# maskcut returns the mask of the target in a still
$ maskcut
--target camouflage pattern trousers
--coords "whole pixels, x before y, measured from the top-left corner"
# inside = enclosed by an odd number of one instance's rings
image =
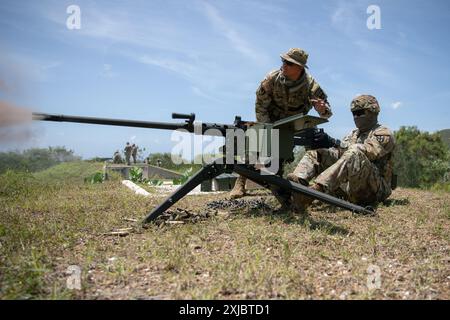
[[[359,149],[351,147],[339,157],[339,150],[335,148],[311,150],[306,153],[294,171],[295,175],[308,182],[315,178],[315,182],[323,186],[326,193],[336,196],[341,196],[349,201],[363,205],[373,204],[377,202],[383,201],[390,195],[391,191],[385,180],[381,175],[377,166],[371,162],[365,154]]]

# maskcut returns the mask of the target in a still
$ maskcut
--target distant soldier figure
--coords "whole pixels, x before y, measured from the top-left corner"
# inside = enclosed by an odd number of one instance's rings
[[[128,143],[130,142],[127,142],[125,147],[124,149],[126,161],[126,164],[128,165],[132,164],[130,162],[130,159],[132,151],[132,146]]]
[[[157,166],[160,167],[161,167],[162,163],[161,159],[157,159]]]
[[[297,48],[293,48],[284,54],[280,55],[282,61],[282,65],[280,69],[269,72],[260,84],[256,92],[256,99],[255,106],[256,118],[258,122],[272,123],[278,120],[291,116],[301,114],[306,115],[313,106],[320,116],[328,119],[332,114],[331,108],[327,100],[327,96],[314,78],[306,71],[308,55],[304,50]],[[239,176],[233,189],[230,194],[230,198],[239,198],[245,195],[245,189],[246,177]]]
[[[122,159],[119,151],[117,151],[119,150],[115,151],[113,158],[113,162],[114,164],[118,164],[122,163]]]
[[[133,158],[133,162],[135,165],[137,161],[136,161],[138,149],[138,146],[134,144],[132,144],[131,151],[131,153]]]
[[[393,173],[393,152],[395,145],[395,140],[392,132],[386,127],[378,123],[378,115],[380,111],[380,107],[375,97],[368,95],[362,95],[355,98],[351,103],[351,110],[356,128],[340,142],[332,138],[322,131],[316,134],[313,141],[315,150],[308,151],[297,166],[294,172],[288,175],[289,180],[308,186],[313,178],[315,182],[310,188],[333,195],[341,195],[349,201],[363,206],[374,205],[387,199],[395,186],[395,177]],[[294,211],[303,213],[314,199],[294,192],[292,198],[292,207]]]

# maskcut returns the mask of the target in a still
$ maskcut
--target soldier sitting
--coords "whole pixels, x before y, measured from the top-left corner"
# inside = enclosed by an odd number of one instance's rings
[[[119,164],[123,162],[122,159],[122,158],[118,150],[116,151],[115,152],[113,158],[113,163],[115,164]]]
[[[362,95],[355,98],[351,103],[351,111],[357,128],[341,141],[333,139],[324,132],[318,132],[314,137],[312,150],[308,151],[297,166],[294,172],[288,175],[289,180],[308,186],[310,180],[315,179],[312,189],[334,195],[342,195],[348,201],[361,205],[374,205],[387,199],[392,192],[393,166],[392,154],[395,146],[394,136],[388,128],[378,123],[378,115],[380,111],[380,107],[375,97],[368,95]],[[298,193],[292,193],[292,210],[303,214],[307,207],[312,203],[313,199]]]

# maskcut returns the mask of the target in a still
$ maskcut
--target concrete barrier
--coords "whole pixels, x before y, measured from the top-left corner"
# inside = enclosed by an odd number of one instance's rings
[[[134,165],[114,164],[109,163],[104,165],[103,169],[105,178],[107,178],[109,173],[116,172],[120,174],[124,179],[128,180],[130,177],[130,168],[137,167],[142,169],[143,173],[142,177],[146,179],[177,179],[182,177],[182,175],[174,171],[159,167],[151,165],[140,163]]]

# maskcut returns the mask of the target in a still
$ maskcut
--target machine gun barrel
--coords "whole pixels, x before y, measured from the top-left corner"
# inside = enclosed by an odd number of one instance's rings
[[[105,125],[122,126],[130,127],[149,128],[170,130],[185,129],[192,132],[189,123],[176,123],[154,122],[131,120],[113,119],[92,117],[88,117],[65,115],[60,115],[40,113],[33,113],[33,120],[47,121],[80,123],[91,124]]]
[[[174,130],[183,129],[189,132],[193,133],[208,134],[207,130],[214,129],[220,131],[220,135],[225,136],[227,129],[237,129],[238,126],[231,124],[203,123],[198,123],[198,129],[196,129],[197,123],[194,123],[195,118],[195,114],[182,114],[172,113],[172,119],[185,119],[184,123],[153,122],[145,121],[133,120],[115,119],[79,116],[63,115],[40,113],[32,113],[33,120],[43,121],[66,122],[81,123],[88,124],[107,125],[131,127],[146,128],[153,129]],[[210,134],[216,136],[218,134]]]

